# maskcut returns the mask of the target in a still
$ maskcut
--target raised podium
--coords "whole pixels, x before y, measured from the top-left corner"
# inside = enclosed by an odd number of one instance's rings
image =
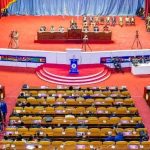
[[[73,58],[71,59],[70,60],[70,67],[69,74],[78,74],[79,73],[78,68],[78,59]]]

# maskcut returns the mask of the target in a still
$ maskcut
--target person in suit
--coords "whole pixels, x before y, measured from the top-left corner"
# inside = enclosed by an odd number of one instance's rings
[[[5,123],[6,121],[7,109],[7,105],[5,101],[2,99],[0,102],[0,109],[2,112],[4,120]]]
[[[3,120],[4,120],[2,111],[1,110],[0,108],[0,131],[4,130],[3,129]]]
[[[111,17],[112,26],[115,26],[116,24],[116,17],[114,16]]]
[[[88,32],[89,30],[88,26],[83,26],[82,32],[83,31],[84,32]]]
[[[124,141],[124,138],[123,133],[120,132],[118,133],[117,134],[114,138],[115,142],[120,141]]]
[[[114,136],[112,136],[112,132],[108,132],[108,136],[103,140],[106,141],[114,141],[114,139],[115,141]]]
[[[52,25],[50,28],[50,32],[54,32],[55,31],[55,27]]]
[[[93,29],[95,33],[96,32],[99,32],[99,28],[96,24]]]
[[[2,17],[7,17],[8,15],[8,9],[4,9],[2,13]]]
[[[41,32],[46,31],[46,26],[41,26],[39,30],[39,31],[43,31]]]
[[[125,19],[126,26],[129,25],[130,25],[130,19],[127,15]]]
[[[106,23],[107,25],[110,24],[110,16],[107,16],[106,19]]]
[[[139,128],[144,128],[144,123],[143,125],[142,121],[139,120],[136,124],[136,126],[134,127]]]
[[[60,32],[64,32],[64,27],[60,26],[58,30]]]
[[[119,24],[122,28],[123,26],[123,17],[121,15],[119,18]]]

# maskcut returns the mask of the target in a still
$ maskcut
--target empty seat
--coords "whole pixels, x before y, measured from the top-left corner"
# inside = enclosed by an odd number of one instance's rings
[[[147,150],[149,150],[150,148],[150,141],[144,141],[142,142],[141,143],[142,149]]]
[[[117,142],[116,143],[116,150],[127,150],[128,148],[128,142],[124,141],[119,141]]]
[[[97,149],[101,147],[102,146],[102,142],[100,141],[93,141],[91,142],[90,143],[90,148],[93,148]]]
[[[38,144],[42,146],[42,149],[50,149],[50,143],[51,145],[50,141],[40,141]]]
[[[64,136],[65,134],[64,129],[62,128],[54,128],[53,131],[53,136]]]
[[[27,134],[28,132],[28,128],[18,128],[18,134],[22,135],[23,136]]]
[[[44,135],[53,136],[53,129],[51,128],[40,128],[40,131],[43,132]]]
[[[97,117],[88,117],[88,124],[99,124],[99,121]]]
[[[90,128],[88,131],[88,136],[100,136],[101,134],[101,130],[98,128]]]
[[[85,107],[77,107],[76,109],[76,113],[79,114],[85,114]]]
[[[52,149],[56,149],[60,150],[62,146],[63,149],[63,142],[61,141],[53,141],[52,144]]]
[[[66,99],[66,105],[77,105],[77,103],[75,99]]]
[[[64,149],[67,150],[76,150],[76,142],[74,141],[66,141],[64,144]]]
[[[72,136],[76,137],[76,129],[74,128],[66,128],[65,131],[65,136]]]
[[[87,107],[86,109],[86,113],[89,114],[95,114],[97,110],[96,109],[95,107]]]
[[[43,113],[48,114],[55,114],[55,111],[53,107],[46,107],[45,110],[45,112]]]
[[[99,123],[102,124],[107,124],[109,120],[109,117],[99,117]]]

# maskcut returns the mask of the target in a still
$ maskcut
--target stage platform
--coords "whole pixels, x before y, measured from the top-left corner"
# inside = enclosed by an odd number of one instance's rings
[[[0,19],[0,37],[2,37],[0,40],[0,48],[7,48],[10,40],[9,35],[11,30],[17,30],[19,33],[19,49],[32,50],[37,50],[56,51],[60,51],[64,52],[68,48],[82,48],[82,43],[58,43],[35,43],[34,41],[37,37],[37,33],[40,27],[40,26],[45,25],[49,31],[51,25],[54,25],[57,30],[60,25],[65,27],[66,31],[70,24],[70,20],[73,18],[77,23],[80,28],[82,24],[82,17],[57,16],[11,16]],[[121,50],[130,50],[135,37],[135,34],[136,30],[139,30],[139,38],[142,44],[143,49],[147,49],[150,48],[150,33],[146,31],[145,25],[145,21],[140,18],[136,17],[136,25],[130,26],[125,26],[121,27],[117,24],[115,27],[109,26],[109,27],[112,32],[112,41],[114,42],[108,43],[91,43],[90,46],[92,49],[92,51],[102,51]],[[102,30],[104,25],[100,25],[100,31]],[[133,47],[136,48],[136,45]],[[91,51],[89,50],[87,49],[87,51]]]

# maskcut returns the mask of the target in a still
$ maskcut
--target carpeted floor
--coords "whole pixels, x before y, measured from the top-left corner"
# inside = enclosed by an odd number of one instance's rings
[[[35,49],[40,50],[65,51],[66,48],[80,48],[83,46],[80,44],[47,44],[33,43],[36,38],[37,31],[38,31],[41,25],[45,25],[49,31],[51,25],[54,25],[57,30],[60,25],[61,25],[65,27],[66,30],[69,27],[70,21],[73,17],[77,22],[78,26],[81,27],[82,23],[82,17],[53,16],[11,16],[4,18],[0,19],[0,37],[4,37],[0,39],[0,48],[7,48],[10,39],[9,38],[9,34],[11,30],[18,30],[19,34],[20,34],[19,43],[19,47],[22,49]],[[90,44],[90,46],[94,51],[103,50],[117,50],[130,49],[135,37],[135,31],[138,30],[139,32],[139,38],[142,44],[143,48],[150,48],[150,41],[149,43],[150,36],[150,32],[146,32],[145,23],[145,21],[140,18],[136,17],[136,25],[134,26],[127,26],[119,27],[121,26],[117,25],[114,27],[109,27],[112,32],[112,39],[115,43],[105,44]],[[100,30],[102,30],[103,26],[104,25],[100,25]]]
[[[11,114],[12,110],[15,105],[16,99],[18,95],[20,90],[21,90],[21,86],[25,83],[30,84],[28,85],[35,86],[46,85],[50,87],[56,87],[56,85],[48,83],[39,79],[36,75],[34,69],[21,68],[11,67],[0,67],[0,84],[5,85],[6,89],[6,97],[5,99],[7,103],[8,107],[8,116]],[[106,80],[98,84],[89,85],[92,86],[112,86],[116,85],[117,86],[126,85],[130,92],[132,97],[135,101],[135,103],[138,109],[140,114],[142,117],[145,124],[148,129],[148,130],[150,134],[150,119],[149,115],[150,113],[150,109],[147,105],[143,97],[144,86],[149,85],[150,85],[150,75],[144,76],[133,76],[129,71],[125,71],[125,73],[112,73],[112,74],[108,80]]]

